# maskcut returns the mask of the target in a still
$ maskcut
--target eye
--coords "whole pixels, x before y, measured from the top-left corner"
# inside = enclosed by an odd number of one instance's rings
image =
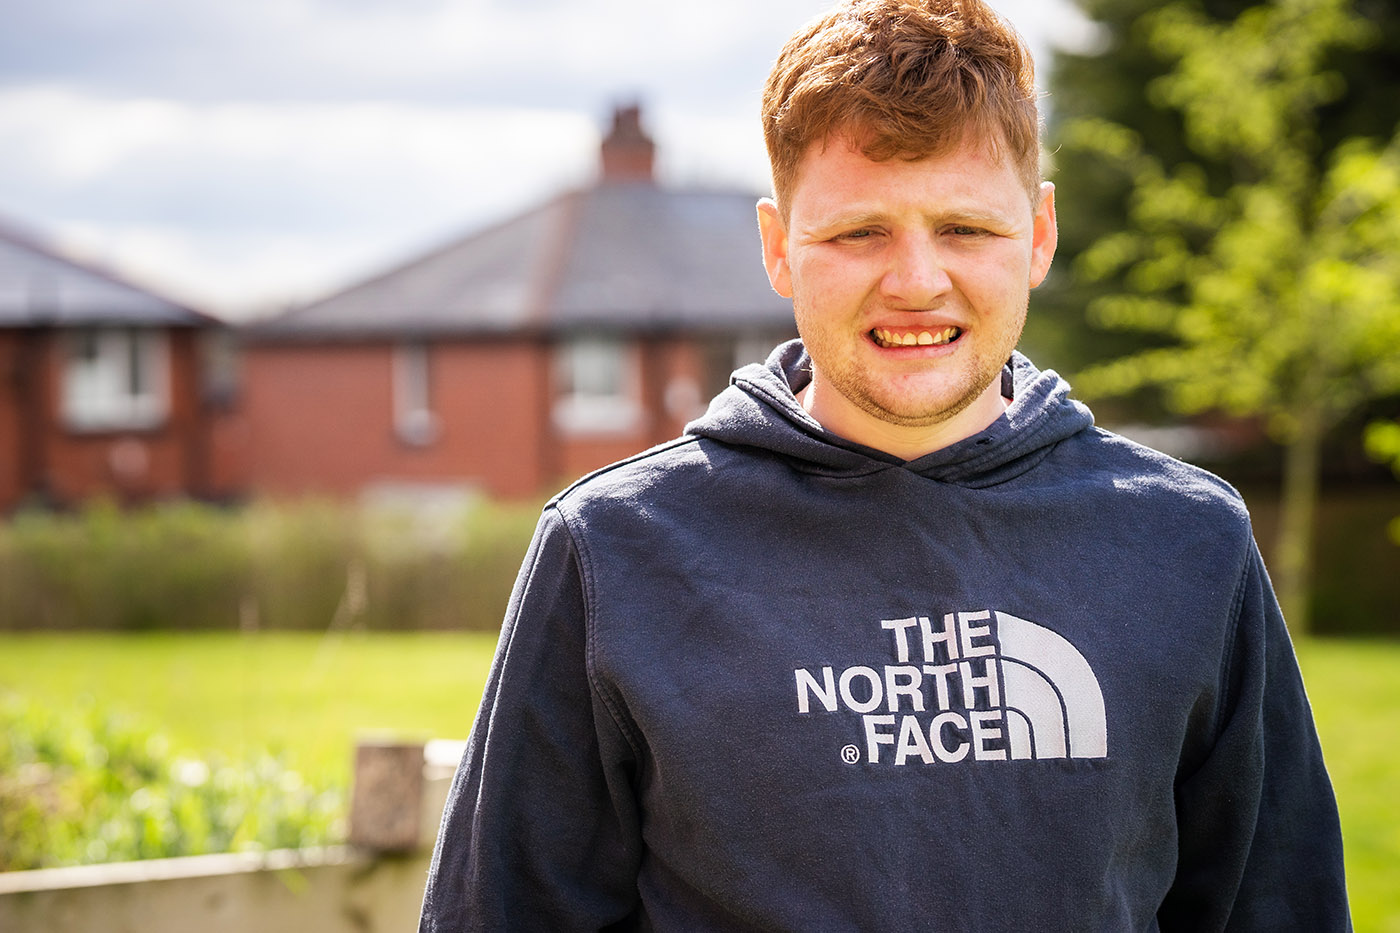
[[[834,239],[838,241],[857,241],[870,239],[876,235],[876,231],[868,228],[860,228],[855,230],[845,231],[836,235]]]
[[[987,235],[988,231],[980,228],[966,225],[957,225],[947,229],[947,233],[953,236],[962,238],[979,237]]]

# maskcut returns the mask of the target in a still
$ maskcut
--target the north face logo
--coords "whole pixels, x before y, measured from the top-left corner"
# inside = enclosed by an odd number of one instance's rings
[[[1082,655],[1065,638],[1047,628],[1001,611],[948,612],[939,620],[921,616],[879,622],[893,639],[897,663],[878,668],[859,664],[837,672],[833,666],[795,670],[798,711],[803,714],[846,711],[860,715],[861,740],[840,750],[847,763],[935,764],[961,761],[1107,757],[1107,734],[1104,702],[1098,680]]]

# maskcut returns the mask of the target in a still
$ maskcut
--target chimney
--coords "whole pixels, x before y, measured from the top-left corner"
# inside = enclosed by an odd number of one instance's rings
[[[644,132],[640,123],[640,107],[635,105],[617,107],[614,111],[611,130],[603,141],[601,147],[602,178],[604,182],[653,182],[653,168],[655,144]]]

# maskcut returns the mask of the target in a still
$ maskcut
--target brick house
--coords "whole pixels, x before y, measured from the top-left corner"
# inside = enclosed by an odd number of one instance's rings
[[[761,358],[773,344],[795,334],[790,305],[771,291],[762,267],[752,193],[663,189],[653,179],[654,145],[643,131],[636,107],[618,109],[602,146],[600,179],[592,186],[573,191],[344,291],[245,330],[240,398],[247,435],[250,490],[255,494],[355,496],[380,488],[454,487],[509,497],[532,495],[675,435],[725,383],[735,365]]]
[[[102,495],[124,503],[175,497],[223,498],[237,492],[240,466],[221,452],[224,439],[218,423],[229,364],[228,331],[213,319],[99,270],[66,258],[24,235],[0,228],[0,515],[29,502],[62,507]]]

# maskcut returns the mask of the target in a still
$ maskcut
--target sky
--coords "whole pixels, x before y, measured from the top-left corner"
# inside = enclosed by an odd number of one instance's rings
[[[757,114],[761,85],[780,46],[795,29],[830,6],[830,0],[722,0],[677,4],[654,0],[119,0],[0,0],[0,224],[199,309],[232,320],[247,320],[322,297],[596,177],[598,142],[615,106],[636,102],[658,147],[657,172],[663,184],[766,191],[769,179]],[[1052,47],[1084,48],[1094,33],[1069,0],[990,0],[1022,32],[1045,75]]]

